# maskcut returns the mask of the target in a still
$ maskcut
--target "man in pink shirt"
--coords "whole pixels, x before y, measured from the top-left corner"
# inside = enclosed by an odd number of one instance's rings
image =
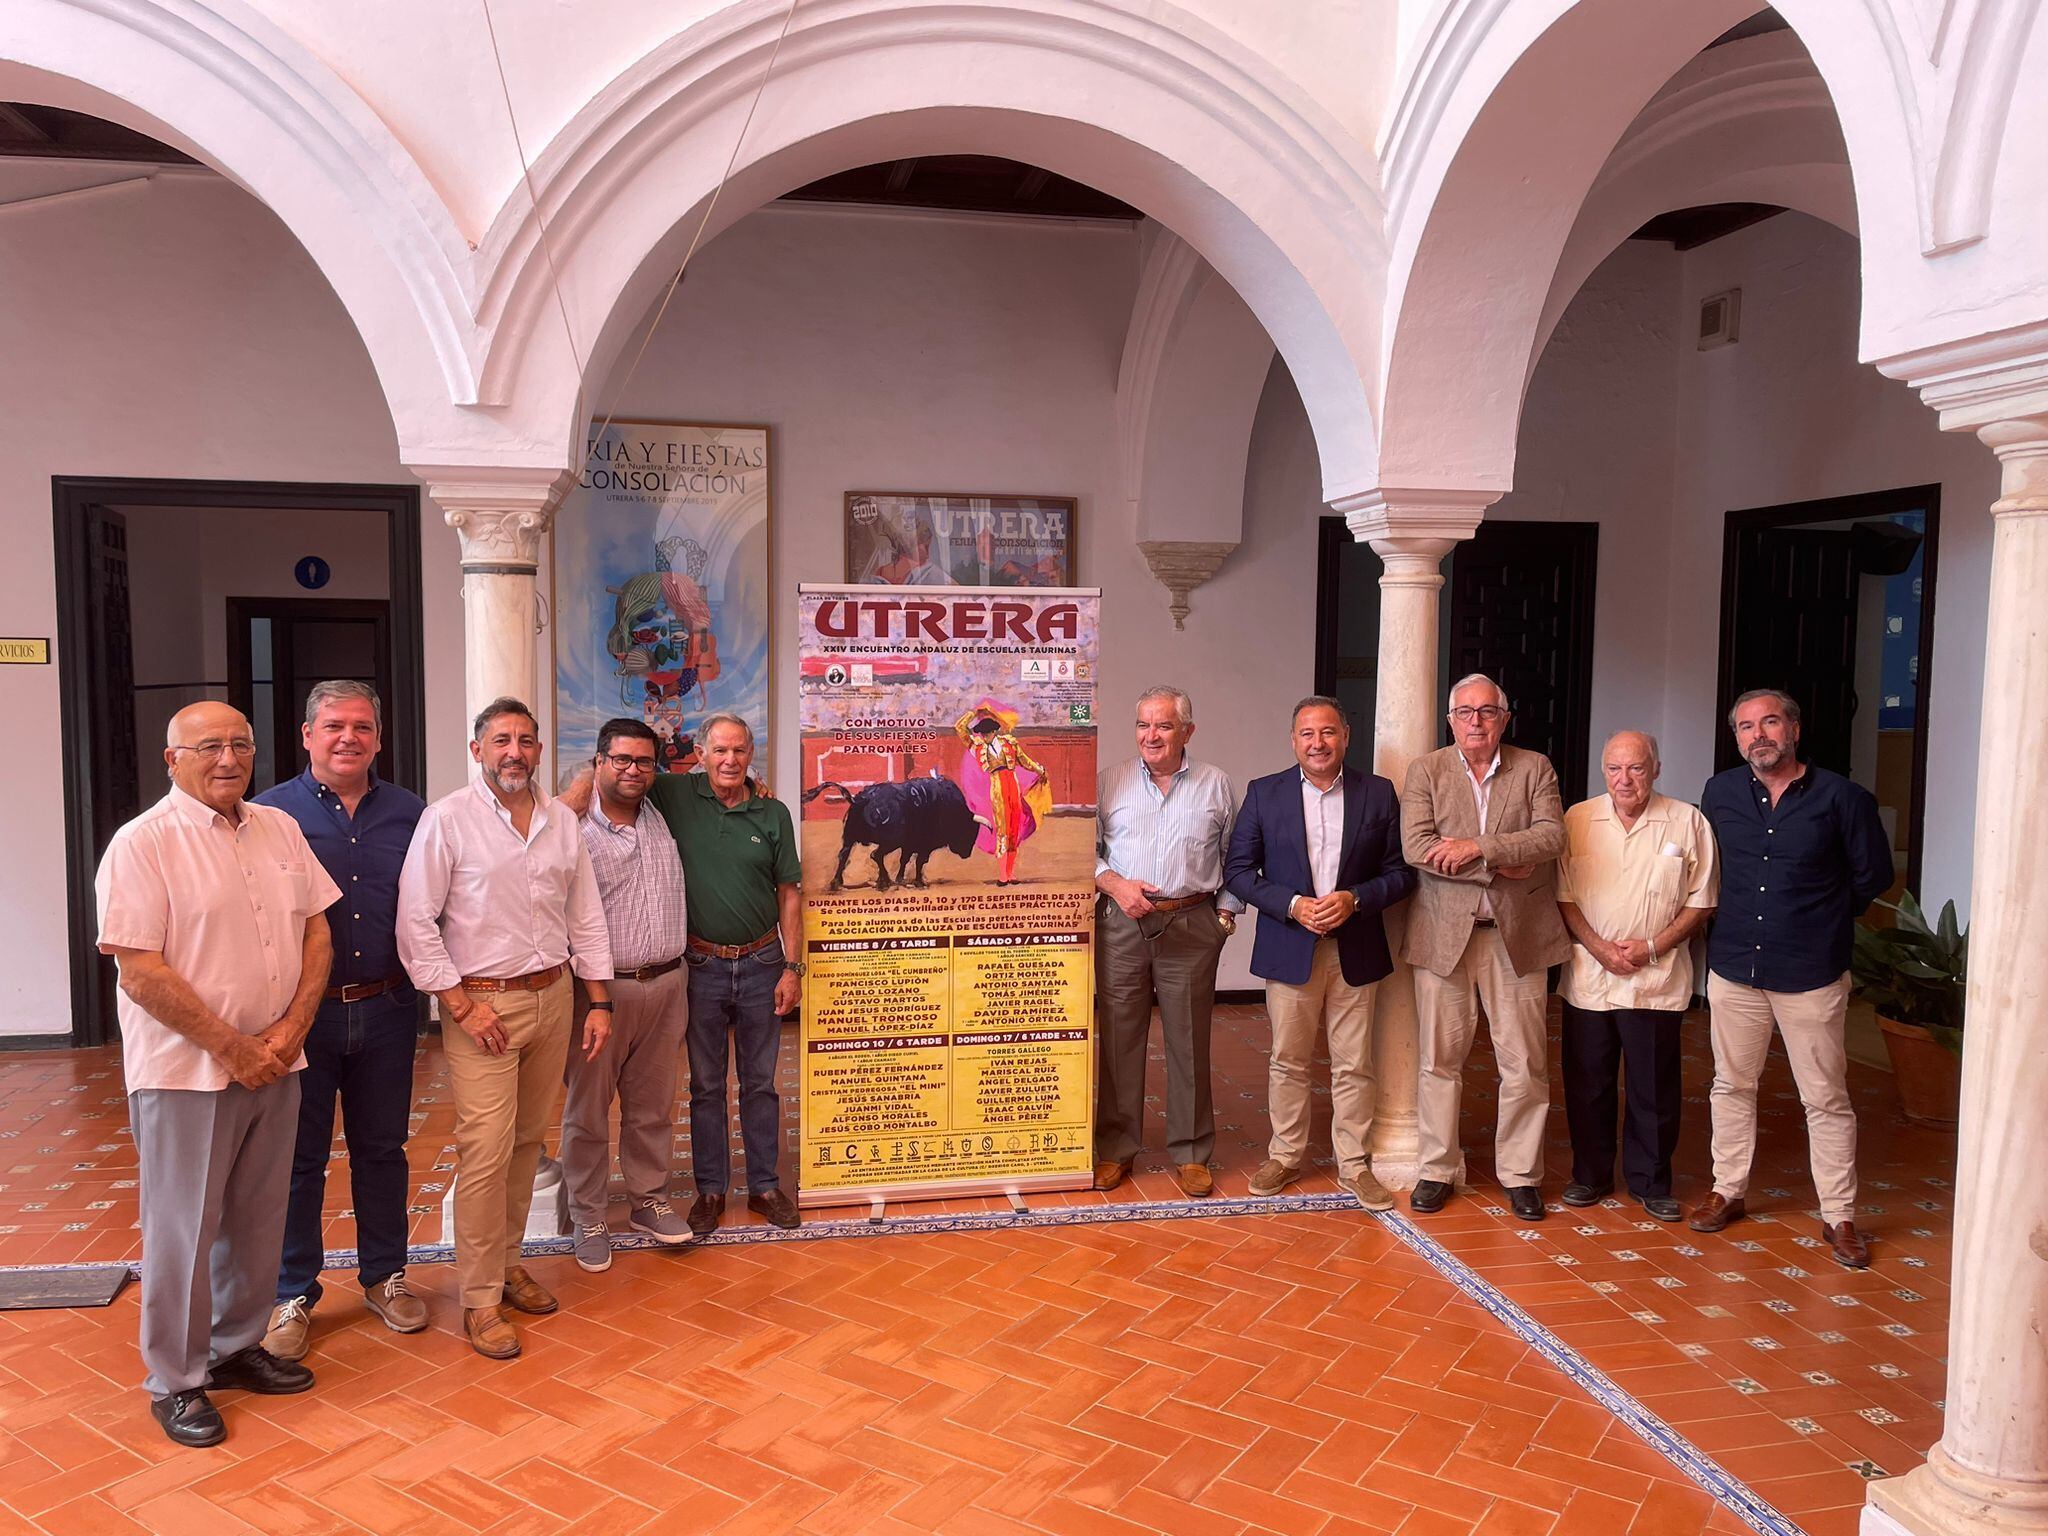
[[[299,1100],[298,1068],[330,967],[331,943],[324,911],[340,895],[289,814],[243,801],[256,748],[247,719],[226,704],[201,702],[172,717],[164,756],[173,785],[166,797],[116,832],[98,869],[99,948],[117,960],[124,1072],[138,1157],[142,1255],[141,1348],[154,1415],[171,1441],[186,1446],[216,1445],[227,1433],[208,1389],[295,1394],[313,1385],[313,1372],[262,1348],[280,1255]]]
[[[517,700],[502,697],[485,706],[474,722],[471,751],[482,772],[471,784],[429,805],[418,824],[400,876],[396,936],[399,956],[417,988],[438,996],[456,1121],[455,1251],[465,1334],[475,1351],[493,1359],[513,1358],[522,1347],[503,1307],[533,1314],[553,1313],[559,1302],[523,1266],[522,1243],[542,1142],[561,1096],[572,1025],[571,967],[589,995],[580,1044],[587,1060],[596,1058],[610,1036],[612,955],[599,889],[576,817],[533,782],[541,746],[532,712]]]

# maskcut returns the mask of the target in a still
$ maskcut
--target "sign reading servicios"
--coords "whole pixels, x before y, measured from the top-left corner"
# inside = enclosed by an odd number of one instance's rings
[[[23,665],[35,665],[48,664],[50,659],[48,638],[0,637],[0,664]]]

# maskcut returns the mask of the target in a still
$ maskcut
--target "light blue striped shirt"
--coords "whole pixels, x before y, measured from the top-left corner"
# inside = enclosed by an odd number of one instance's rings
[[[1223,889],[1223,862],[1238,801],[1229,777],[1213,764],[1199,763],[1184,753],[1182,764],[1163,795],[1139,756],[1124,760],[1100,772],[1098,784],[1098,876],[1108,871],[1153,886],[1168,900],[1210,891],[1222,892],[1217,906],[1224,911],[1241,912],[1245,904]]]

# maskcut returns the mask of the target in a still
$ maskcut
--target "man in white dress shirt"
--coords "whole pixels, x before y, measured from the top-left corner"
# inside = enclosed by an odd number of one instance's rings
[[[465,1332],[475,1350],[495,1360],[517,1356],[521,1344],[502,1307],[538,1314],[553,1312],[559,1304],[521,1265],[521,1245],[543,1138],[561,1090],[571,1030],[571,966],[590,996],[580,1047],[593,1059],[610,1036],[611,947],[596,879],[575,816],[556,808],[533,780],[541,745],[532,711],[515,699],[499,698],[476,717],[470,751],[482,769],[478,780],[426,807],[399,878],[398,953],[417,987],[439,997],[456,1124],[455,1250]]]
[[[1139,755],[1103,770],[1098,784],[1098,992],[1099,1044],[1095,1185],[1104,1191],[1120,1185],[1142,1145],[1147,1046],[1154,995],[1158,1000],[1167,1065],[1166,1146],[1184,1192],[1197,1198],[1211,1194],[1214,1131],[1209,1054],[1216,976],[1222,950],[1244,904],[1223,890],[1223,861],[1236,808],[1235,790],[1220,767],[1191,760],[1185,748],[1195,729],[1191,697],[1177,687],[1155,686],[1137,700],[1136,737]]]

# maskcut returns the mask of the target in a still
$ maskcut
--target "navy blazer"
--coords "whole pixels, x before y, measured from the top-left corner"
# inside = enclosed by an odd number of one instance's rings
[[[1225,864],[1225,887],[1259,912],[1251,968],[1261,978],[1300,986],[1309,980],[1317,935],[1287,916],[1294,896],[1313,895],[1299,767],[1251,781],[1234,825]],[[1413,893],[1419,880],[1403,857],[1398,796],[1388,779],[1347,767],[1343,774],[1344,814],[1338,885],[1355,895],[1357,912],[1335,932],[1344,980],[1363,986],[1390,974],[1392,963],[1381,914]]]

